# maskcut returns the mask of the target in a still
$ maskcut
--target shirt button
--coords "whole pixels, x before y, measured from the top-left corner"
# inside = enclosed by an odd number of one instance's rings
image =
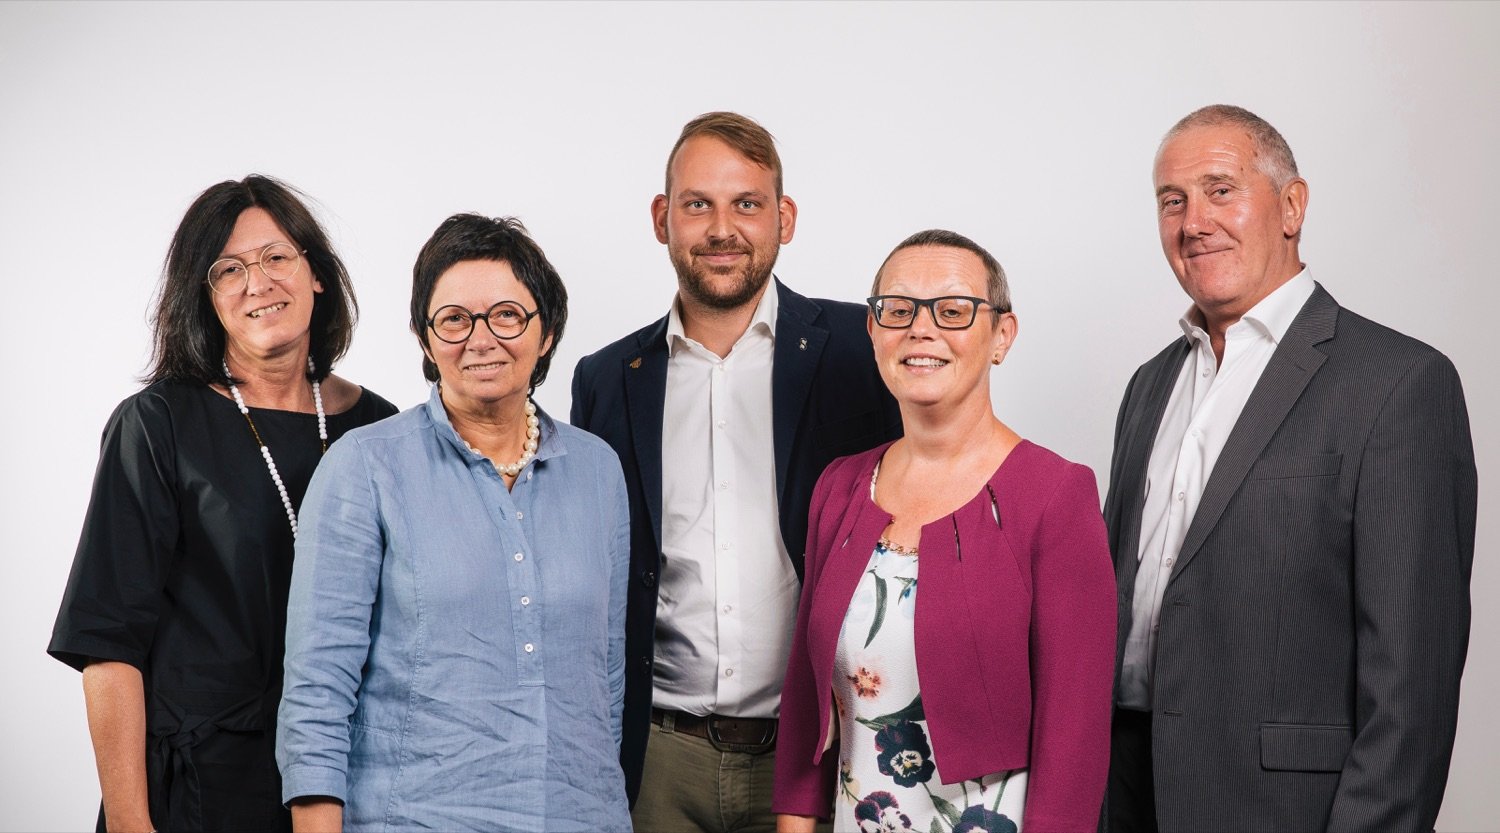
[[[727,421],[722,419],[717,421],[717,426],[722,429],[726,427]]]
[[[528,606],[530,602],[529,596],[522,596],[520,599],[520,603],[524,606]]]
[[[1176,500],[1180,502],[1185,501],[1185,492],[1179,491],[1176,496]],[[517,557],[519,561],[519,553]]]
[[[524,646],[524,651],[528,653],[534,652],[534,645],[531,643],[526,643]]]
[[[513,557],[516,562],[521,562],[525,558],[521,552],[516,552]]]
[[[726,551],[730,549],[730,543],[728,542],[724,542],[721,546],[722,549]]]
[[[1165,565],[1169,567],[1173,565],[1175,558],[1169,556],[1164,559]]]
[[[729,486],[728,481],[720,481],[719,486],[720,490],[727,490]]]
[[[725,670],[725,677],[732,677],[734,673],[734,669],[730,668]]]
[[[523,519],[524,515],[522,511],[517,511],[516,514],[516,518],[518,521]]]
[[[725,604],[722,609],[723,613],[727,614],[731,612],[733,608],[732,605]]]
[[[1206,378],[1210,375],[1210,371],[1206,369],[1201,372],[1202,377]]]

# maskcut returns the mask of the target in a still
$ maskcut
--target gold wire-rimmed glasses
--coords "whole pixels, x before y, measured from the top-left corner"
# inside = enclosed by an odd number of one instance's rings
[[[306,250],[298,250],[286,242],[274,242],[260,249],[255,260],[245,260],[243,255],[222,258],[211,264],[205,281],[214,293],[224,295],[236,295],[245,291],[248,285],[250,266],[259,266],[264,275],[271,280],[279,282],[295,277],[300,268],[301,256]]]

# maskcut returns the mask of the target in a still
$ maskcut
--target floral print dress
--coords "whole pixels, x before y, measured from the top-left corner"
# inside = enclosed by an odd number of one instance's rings
[[[1018,833],[1023,818],[1027,775],[1025,770],[997,773],[978,780],[945,785],[941,781],[926,730],[915,661],[914,628],[918,566],[918,554],[882,540],[875,549],[851,601],[843,623],[836,654],[833,682],[839,724],[840,762],[835,804],[834,830],[867,833],[914,831],[921,833]]]

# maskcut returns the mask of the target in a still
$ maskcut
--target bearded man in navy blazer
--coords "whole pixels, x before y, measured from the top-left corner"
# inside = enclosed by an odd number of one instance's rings
[[[1193,304],[1179,323],[1185,335],[1135,372],[1119,413],[1105,514],[1117,569],[1119,597],[1119,668],[1106,820],[1110,831],[1431,831],[1441,803],[1451,754],[1470,619],[1469,583],[1475,536],[1477,478],[1463,392],[1453,363],[1433,348],[1343,309],[1310,275],[1297,250],[1309,194],[1285,139],[1267,122],[1238,107],[1216,105],[1191,113],[1168,132],[1158,151],[1154,171],[1160,238],[1168,261]]]
[[[798,207],[783,193],[781,164],[771,135],[756,122],[738,114],[717,112],[689,121],[668,158],[666,189],[651,202],[654,230],[677,272],[678,291],[668,315],[579,361],[573,383],[572,423],[604,438],[617,452],[625,469],[632,520],[632,558],[627,627],[625,708],[621,757],[637,830],[666,833],[679,830],[771,831],[775,823],[770,804],[778,705],[800,590],[809,503],[816,480],[830,461],[900,436],[900,414],[876,370],[863,305],[805,298],[771,277],[780,246],[793,239]]]

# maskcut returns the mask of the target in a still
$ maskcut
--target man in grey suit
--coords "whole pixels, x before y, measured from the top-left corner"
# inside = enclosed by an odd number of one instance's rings
[[[1283,137],[1269,124],[1244,109],[1216,104],[1188,115],[1167,133],[1153,168],[1161,240],[1168,261],[1193,304],[1180,322],[1184,336],[1141,367],[1130,381],[1119,413],[1105,514],[1116,564],[1119,594],[1119,667],[1106,820],[1111,831],[1355,830],[1431,831],[1441,803],[1451,754],[1470,619],[1469,583],[1475,534],[1477,478],[1464,399],[1456,369],[1439,351],[1342,308],[1310,275],[1297,251],[1309,193]]]

